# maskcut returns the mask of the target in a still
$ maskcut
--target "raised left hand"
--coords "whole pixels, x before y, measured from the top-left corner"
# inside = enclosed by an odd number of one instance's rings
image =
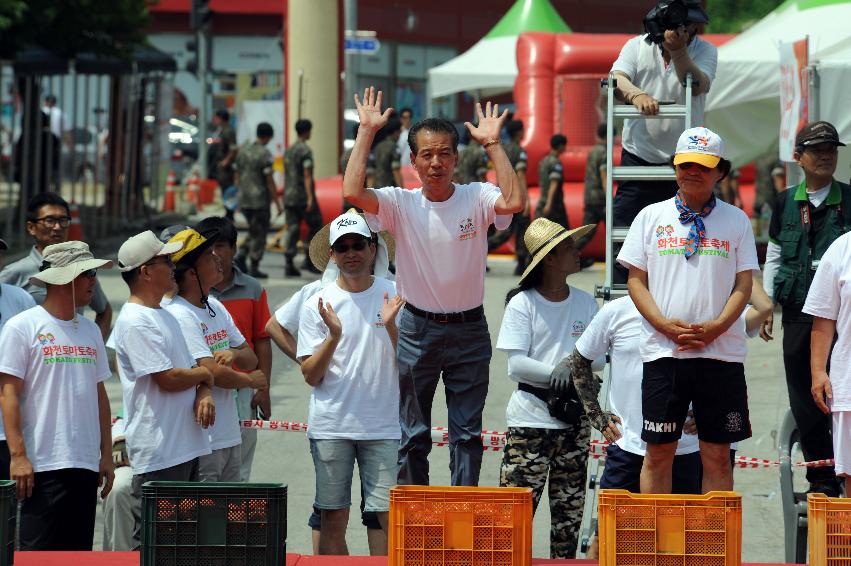
[[[688,45],[689,39],[689,33],[687,29],[681,26],[681,27],[674,30],[666,30],[664,36],[663,47],[669,51],[674,51],[682,49]]]
[[[472,138],[482,145],[493,140],[499,140],[503,125],[507,117],[508,111],[506,108],[500,115],[498,111],[498,103],[492,106],[490,102],[487,102],[484,112],[480,103],[476,103],[476,110],[478,118],[478,125],[476,126],[469,122],[465,122],[465,126],[468,130]]]

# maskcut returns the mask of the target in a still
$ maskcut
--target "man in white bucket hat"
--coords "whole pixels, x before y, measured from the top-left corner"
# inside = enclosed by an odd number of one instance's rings
[[[86,318],[77,315],[75,308],[88,305],[93,295],[98,268],[112,268],[112,261],[94,258],[86,244],[76,240],[44,247],[42,269],[29,279],[33,285],[47,287],[44,304],[14,316],[4,325],[0,338],[0,401],[11,459],[10,476],[17,484],[17,496],[22,502],[19,536],[21,550],[92,550],[97,487],[103,485],[102,496],[109,494],[113,478],[110,404],[102,382],[111,376],[102,337],[97,326]]]
[[[170,313],[160,306],[163,295],[174,286],[174,265],[170,256],[183,248],[183,242],[163,243],[149,230],[129,238],[118,251],[118,266],[130,290],[129,299],[121,310],[110,338],[110,345],[114,347],[122,386],[126,425],[125,433],[128,455],[133,472],[132,491],[135,498],[133,543],[138,549],[141,532],[141,486],[147,481],[198,481],[199,457],[211,453],[209,433],[205,430],[215,422],[215,404],[212,399],[213,376],[209,370],[196,364],[184,341],[180,325]]]
[[[753,273],[759,269],[753,235],[748,218],[740,209],[716,199],[712,187],[730,172],[730,162],[725,159],[724,141],[713,131],[700,127],[683,131],[672,159],[679,189],[675,197],[643,208],[634,221],[617,259],[629,269],[628,290],[644,320],[640,353],[643,364],[642,397],[643,430],[640,438],[648,443],[641,474],[641,491],[648,493],[671,493],[671,467],[690,402],[692,401],[704,473],[702,490],[732,490],[733,480],[729,457],[730,444],[751,437],[744,366],[747,351],[745,329],[736,323],[751,296]]]

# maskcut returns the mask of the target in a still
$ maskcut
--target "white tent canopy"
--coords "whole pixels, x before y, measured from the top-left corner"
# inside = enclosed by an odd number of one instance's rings
[[[430,94],[432,98],[440,97],[463,91],[480,91],[483,97],[512,90],[518,72],[516,62],[516,49],[517,35],[482,39],[467,51],[445,63],[429,70]]]
[[[809,37],[810,62],[817,65],[821,79],[817,119],[829,120],[836,125],[843,139],[851,139],[851,118],[848,114],[848,94],[845,87],[851,77],[851,35],[848,25],[851,20],[851,0],[844,2],[833,0],[790,0],[758,23],[720,48],[716,76],[707,101],[706,124],[721,135],[727,144],[729,156],[737,166],[776,148],[779,135],[780,108],[779,103],[779,42],[790,42]]]

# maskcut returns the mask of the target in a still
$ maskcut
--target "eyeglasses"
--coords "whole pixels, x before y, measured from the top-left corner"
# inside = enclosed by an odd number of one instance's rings
[[[43,222],[48,228],[54,228],[58,223],[61,228],[66,228],[70,225],[71,219],[69,216],[63,216],[59,217],[53,216],[46,216],[44,217],[31,219],[30,221],[35,223],[39,222]]]
[[[349,244],[341,242],[335,242],[332,248],[335,253],[342,254],[347,252],[351,249],[355,251],[363,251],[367,246],[367,240],[361,239]]]
[[[688,170],[694,167],[699,171],[703,173],[709,173],[713,168],[708,167],[698,163],[690,162],[682,162],[676,166],[682,170]]]
[[[143,266],[151,266],[159,264],[164,264],[170,267],[175,266],[170,256],[158,256],[151,260],[143,264]],[[162,261],[158,260],[162,259]]]

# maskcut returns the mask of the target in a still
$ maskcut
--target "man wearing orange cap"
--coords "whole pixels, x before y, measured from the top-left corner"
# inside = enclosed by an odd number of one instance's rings
[[[741,209],[715,199],[712,187],[730,171],[730,162],[726,160],[723,140],[707,128],[691,128],[681,134],[671,163],[675,166],[679,190],[674,198],[646,206],[634,220],[617,260],[629,269],[628,290],[644,320],[640,353],[643,364],[642,397],[643,428],[641,438],[648,446],[641,473],[641,490],[645,493],[671,493],[671,466],[691,401],[693,407],[704,473],[702,490],[731,490],[733,485],[729,454],[730,443],[746,439],[751,436],[743,362],[747,353],[744,329],[734,324],[745,308],[751,292],[753,273],[759,269],[751,224]]]

